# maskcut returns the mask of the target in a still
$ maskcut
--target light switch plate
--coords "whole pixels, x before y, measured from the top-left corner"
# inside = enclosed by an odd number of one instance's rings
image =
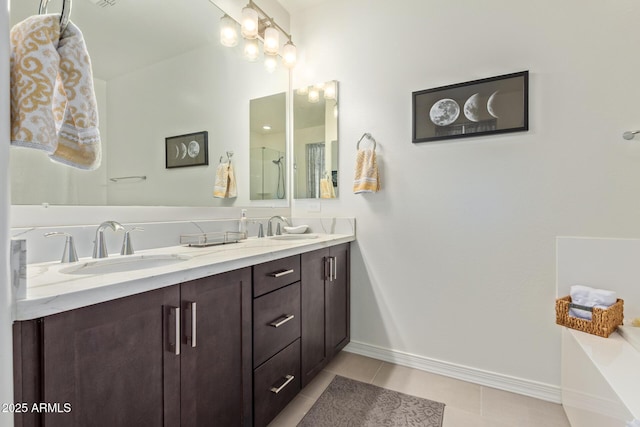
[[[308,212],[320,212],[321,210],[321,205],[320,201],[311,201],[313,202],[308,202],[307,209]]]

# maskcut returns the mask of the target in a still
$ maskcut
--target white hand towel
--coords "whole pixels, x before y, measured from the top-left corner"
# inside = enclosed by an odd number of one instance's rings
[[[48,153],[52,160],[81,169],[93,170],[99,167],[101,160],[100,138],[98,128],[98,112],[93,83],[91,64],[82,33],[73,23],[69,22],[64,32],[60,36],[59,14],[32,16],[14,26],[11,31],[11,145],[40,149]]]
[[[570,294],[572,303],[587,307],[607,308],[617,302],[617,296],[616,292],[602,289],[595,289],[590,287],[578,285],[571,286]],[[590,320],[592,319],[592,313],[593,312],[577,308],[570,308],[569,312],[569,316]]]

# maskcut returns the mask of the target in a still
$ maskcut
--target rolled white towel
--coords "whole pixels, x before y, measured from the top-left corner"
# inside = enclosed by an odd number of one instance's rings
[[[590,287],[579,285],[573,285],[570,292],[572,303],[588,307],[607,308],[614,304],[617,300],[617,295],[615,291],[600,289],[595,289]],[[592,312],[577,308],[570,308],[569,315],[575,317],[590,320],[592,319]]]

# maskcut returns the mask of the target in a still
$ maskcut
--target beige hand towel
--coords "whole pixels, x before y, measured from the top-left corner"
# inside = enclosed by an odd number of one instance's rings
[[[216,170],[216,177],[213,196],[217,198],[233,198],[237,197],[237,188],[233,166],[229,163],[220,163]]]
[[[363,149],[359,149],[357,153],[354,184],[353,189],[354,194],[367,193],[373,193],[380,190],[380,182],[376,155],[375,150],[368,148]]]
[[[320,188],[321,198],[325,199],[334,198],[335,198],[335,193],[332,181],[328,178],[323,178],[320,182]]]
[[[81,169],[92,170],[99,167],[101,160],[100,138],[98,128],[98,113],[90,60],[82,34],[74,24],[69,22],[64,33],[60,36],[59,14],[32,16],[14,26],[11,31],[11,145],[40,149],[49,153],[52,160]]]

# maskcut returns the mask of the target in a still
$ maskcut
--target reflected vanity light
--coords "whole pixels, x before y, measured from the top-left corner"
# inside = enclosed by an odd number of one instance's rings
[[[244,46],[244,54],[247,60],[253,62],[257,60],[259,55],[259,48],[257,39],[246,39]]]
[[[265,56],[265,65],[268,71],[273,71],[277,66],[277,57],[280,51],[280,32],[288,39],[282,49],[283,65],[288,68],[293,68],[297,61],[297,47],[293,44],[291,35],[288,33],[251,0],[249,0],[249,4],[242,9],[242,16],[240,24],[242,36],[245,40],[244,54],[248,60],[255,61],[259,54],[258,40],[263,40],[263,49]],[[235,46],[239,40],[234,19],[225,14],[221,19],[220,41],[222,45],[230,47]],[[248,42],[255,41],[255,45]]]
[[[271,54],[269,54],[265,52],[264,56],[265,60],[265,67],[267,71],[271,73],[272,72],[276,69],[277,65],[277,55]]]
[[[334,80],[325,82],[317,83],[310,86],[304,86],[296,89],[296,95],[303,96],[307,95],[308,102],[313,103],[319,102],[320,98],[320,92],[323,92],[323,97],[325,100],[329,100],[337,102],[337,92],[338,94],[337,82]],[[337,109],[336,112],[337,115]]]
[[[308,102],[312,103],[316,103],[319,102],[319,98],[320,98],[319,94],[319,90],[314,87],[315,88],[310,88],[308,94]]]
[[[265,125],[261,128],[266,131],[270,131],[272,129],[270,125]]]
[[[335,81],[330,81],[325,84],[324,89],[324,98],[328,100],[331,100],[336,99],[336,86]]]

